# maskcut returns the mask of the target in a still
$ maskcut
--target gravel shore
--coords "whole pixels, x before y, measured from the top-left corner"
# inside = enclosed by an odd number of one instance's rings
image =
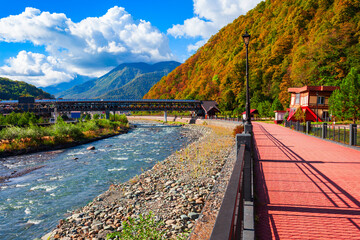
[[[234,139],[231,135],[231,129],[212,126],[184,125],[186,137],[193,141],[187,147],[173,154],[163,161],[156,164],[151,170],[144,172],[125,183],[117,185],[111,185],[109,190],[95,198],[91,203],[84,207],[75,211],[72,216],[60,221],[56,229],[42,239],[105,239],[108,233],[122,230],[122,224],[128,217],[137,218],[141,214],[153,213],[157,219],[165,223],[162,230],[166,231],[166,239],[176,239],[181,236],[186,237],[191,232],[191,238],[198,236],[208,236],[211,232],[213,223],[222,200],[222,196],[227,183],[227,179],[232,167],[234,155]],[[204,205],[208,206],[203,210]]]

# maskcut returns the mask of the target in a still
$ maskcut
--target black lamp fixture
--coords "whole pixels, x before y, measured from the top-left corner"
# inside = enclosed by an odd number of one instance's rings
[[[246,30],[245,34],[242,35],[245,45],[248,46],[248,45],[250,41],[250,37],[251,37]]]
[[[249,73],[248,54],[248,47],[250,40],[250,35],[246,30],[245,34],[242,35],[246,48],[246,114],[245,125],[244,127],[245,133],[252,133],[252,128],[250,112],[250,106],[249,87]]]

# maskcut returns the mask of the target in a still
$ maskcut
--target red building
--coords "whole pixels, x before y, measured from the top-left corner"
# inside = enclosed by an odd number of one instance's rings
[[[300,106],[304,113],[306,117],[306,121],[317,121],[321,122],[330,120],[329,107],[329,99],[333,91],[340,87],[328,86],[305,86],[300,88],[289,88],[287,92],[291,93],[291,98],[288,120],[297,121],[294,117],[296,111]]]

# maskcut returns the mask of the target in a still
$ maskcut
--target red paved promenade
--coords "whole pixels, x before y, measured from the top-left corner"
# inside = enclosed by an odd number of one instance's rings
[[[255,164],[255,192],[257,224],[256,229],[257,239],[360,239],[360,151],[342,146],[296,132],[274,124],[254,123],[255,148],[257,148],[258,154]]]

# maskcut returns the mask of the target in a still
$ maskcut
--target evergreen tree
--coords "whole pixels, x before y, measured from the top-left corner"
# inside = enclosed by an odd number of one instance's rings
[[[334,115],[340,119],[351,119],[355,124],[360,118],[360,70],[356,68],[351,68],[349,73],[340,85],[340,89],[334,91],[330,99],[330,109],[333,115]]]

